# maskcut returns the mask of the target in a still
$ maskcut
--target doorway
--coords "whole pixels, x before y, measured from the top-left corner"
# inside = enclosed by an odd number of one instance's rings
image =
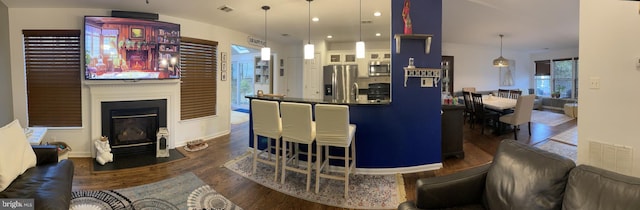
[[[232,45],[231,58],[231,107],[232,111],[235,111],[248,113],[249,109],[249,100],[245,96],[255,94],[255,66],[254,64],[256,56],[260,56],[260,51],[257,49],[236,45]]]

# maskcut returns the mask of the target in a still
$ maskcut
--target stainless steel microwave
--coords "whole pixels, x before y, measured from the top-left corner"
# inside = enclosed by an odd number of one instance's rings
[[[391,69],[390,62],[386,61],[371,61],[369,64],[369,70],[368,72],[369,76],[389,76],[391,72],[390,73]]]

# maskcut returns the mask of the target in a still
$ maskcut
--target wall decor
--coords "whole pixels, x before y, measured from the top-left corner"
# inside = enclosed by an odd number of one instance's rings
[[[133,39],[143,39],[144,37],[144,28],[142,28],[132,27],[131,29],[130,38]]]
[[[226,71],[222,71],[221,74],[221,81],[226,81],[227,79],[227,72]]]
[[[221,61],[221,62],[226,63],[227,59],[227,54],[226,52],[222,52],[220,53]]]
[[[500,76],[499,80],[500,82],[499,86],[514,86],[515,84],[514,80],[515,68],[515,61],[513,60],[509,60],[509,66],[507,67],[501,67],[499,68]]]
[[[227,64],[228,63],[224,62],[222,63],[221,64],[221,71],[223,72],[227,71]]]
[[[284,76],[284,68],[280,68],[280,73],[279,71],[280,75],[280,76]]]

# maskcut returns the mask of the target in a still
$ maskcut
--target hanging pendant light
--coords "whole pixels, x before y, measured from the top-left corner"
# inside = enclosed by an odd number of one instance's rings
[[[502,56],[502,39],[504,35],[502,34],[500,34],[501,45],[500,50],[500,57],[497,58],[493,60],[493,63],[494,67],[508,67],[509,65],[509,63],[507,59]]]
[[[309,14],[308,25],[308,42],[304,47],[304,59],[314,59],[314,45],[310,43],[311,38],[310,37],[310,24],[311,20],[310,9],[310,5],[312,0],[305,0],[308,1]]]
[[[359,7],[360,11],[359,16],[360,38],[358,42],[356,42],[356,58],[362,59],[360,58],[365,58],[365,44],[363,40],[362,42],[362,22],[361,18],[362,10],[362,0],[360,0]]]
[[[269,61],[270,59],[271,51],[269,47],[267,47],[267,10],[271,9],[270,8],[269,6],[262,6],[262,8],[265,12],[265,35],[264,39],[265,45],[261,50],[261,60],[265,61]]]

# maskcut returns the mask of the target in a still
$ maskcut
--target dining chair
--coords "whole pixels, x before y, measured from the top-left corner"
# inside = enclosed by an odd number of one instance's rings
[[[504,98],[509,98],[510,90],[506,89],[499,89],[498,91],[498,95],[496,96]]]
[[[522,91],[520,90],[510,90],[509,92],[509,96],[508,98],[514,99],[518,99],[518,96],[519,98],[522,94]]]
[[[465,108],[464,111],[464,116],[463,123],[468,120],[470,125],[470,128],[473,128],[473,120],[474,114],[472,97],[471,96],[471,92],[465,91],[463,91],[463,96]]]
[[[257,162],[260,162],[275,166],[274,175],[274,182],[277,181],[280,147],[280,140],[282,132],[282,124],[280,116],[280,110],[278,102],[255,99],[251,100],[251,112],[253,128],[253,174],[256,174]],[[267,143],[267,147],[264,149],[259,149],[259,145],[258,136],[262,136],[268,138]],[[271,160],[272,152],[272,139],[275,143],[275,158]],[[260,155],[264,153],[268,154],[265,160]]]
[[[481,133],[484,134],[484,128],[489,122],[493,122],[495,127],[499,114],[493,111],[492,111],[485,109],[482,97],[482,94],[476,93],[471,93],[473,103],[474,115],[474,122],[478,121],[482,123],[482,126]]]
[[[476,92],[476,88],[474,87],[463,87],[462,90],[463,92],[467,91],[465,92]]]
[[[524,123],[528,123],[529,131],[529,136],[531,136],[531,117],[534,103],[535,95],[523,95],[518,98],[516,104],[515,110],[513,113],[502,116],[499,119],[500,122],[508,124],[513,125],[514,137],[517,141],[517,126]]]
[[[281,183],[284,184],[287,170],[301,173],[306,175],[306,190],[309,192],[312,172],[312,145],[316,137],[316,126],[312,116],[312,108],[311,104],[286,102],[281,102],[280,104],[282,123],[282,133],[283,145],[287,145],[287,143],[291,143],[295,146],[289,148],[293,150],[292,156],[288,158],[287,155],[282,155],[282,164]],[[306,155],[306,168],[296,167],[300,159],[300,155]],[[299,143],[306,145],[306,152],[301,151]],[[287,146],[282,146],[283,154],[287,154]],[[293,165],[289,165],[290,161]]]
[[[349,107],[345,105],[337,105],[319,104],[315,106],[316,130],[316,152],[317,156],[316,165],[316,173],[315,192],[319,193],[320,178],[326,178],[344,181],[344,197],[348,198],[349,180],[349,175],[356,165],[356,158],[355,137],[356,125],[350,124],[349,115]],[[326,174],[322,173],[322,169],[329,166],[330,159],[337,159],[344,160],[344,172],[343,176],[336,175],[332,172],[328,170]],[[332,147],[337,147],[344,148],[344,156],[332,156],[328,150]],[[321,161],[321,155],[324,149],[325,160]],[[349,163],[351,159],[351,165]]]

